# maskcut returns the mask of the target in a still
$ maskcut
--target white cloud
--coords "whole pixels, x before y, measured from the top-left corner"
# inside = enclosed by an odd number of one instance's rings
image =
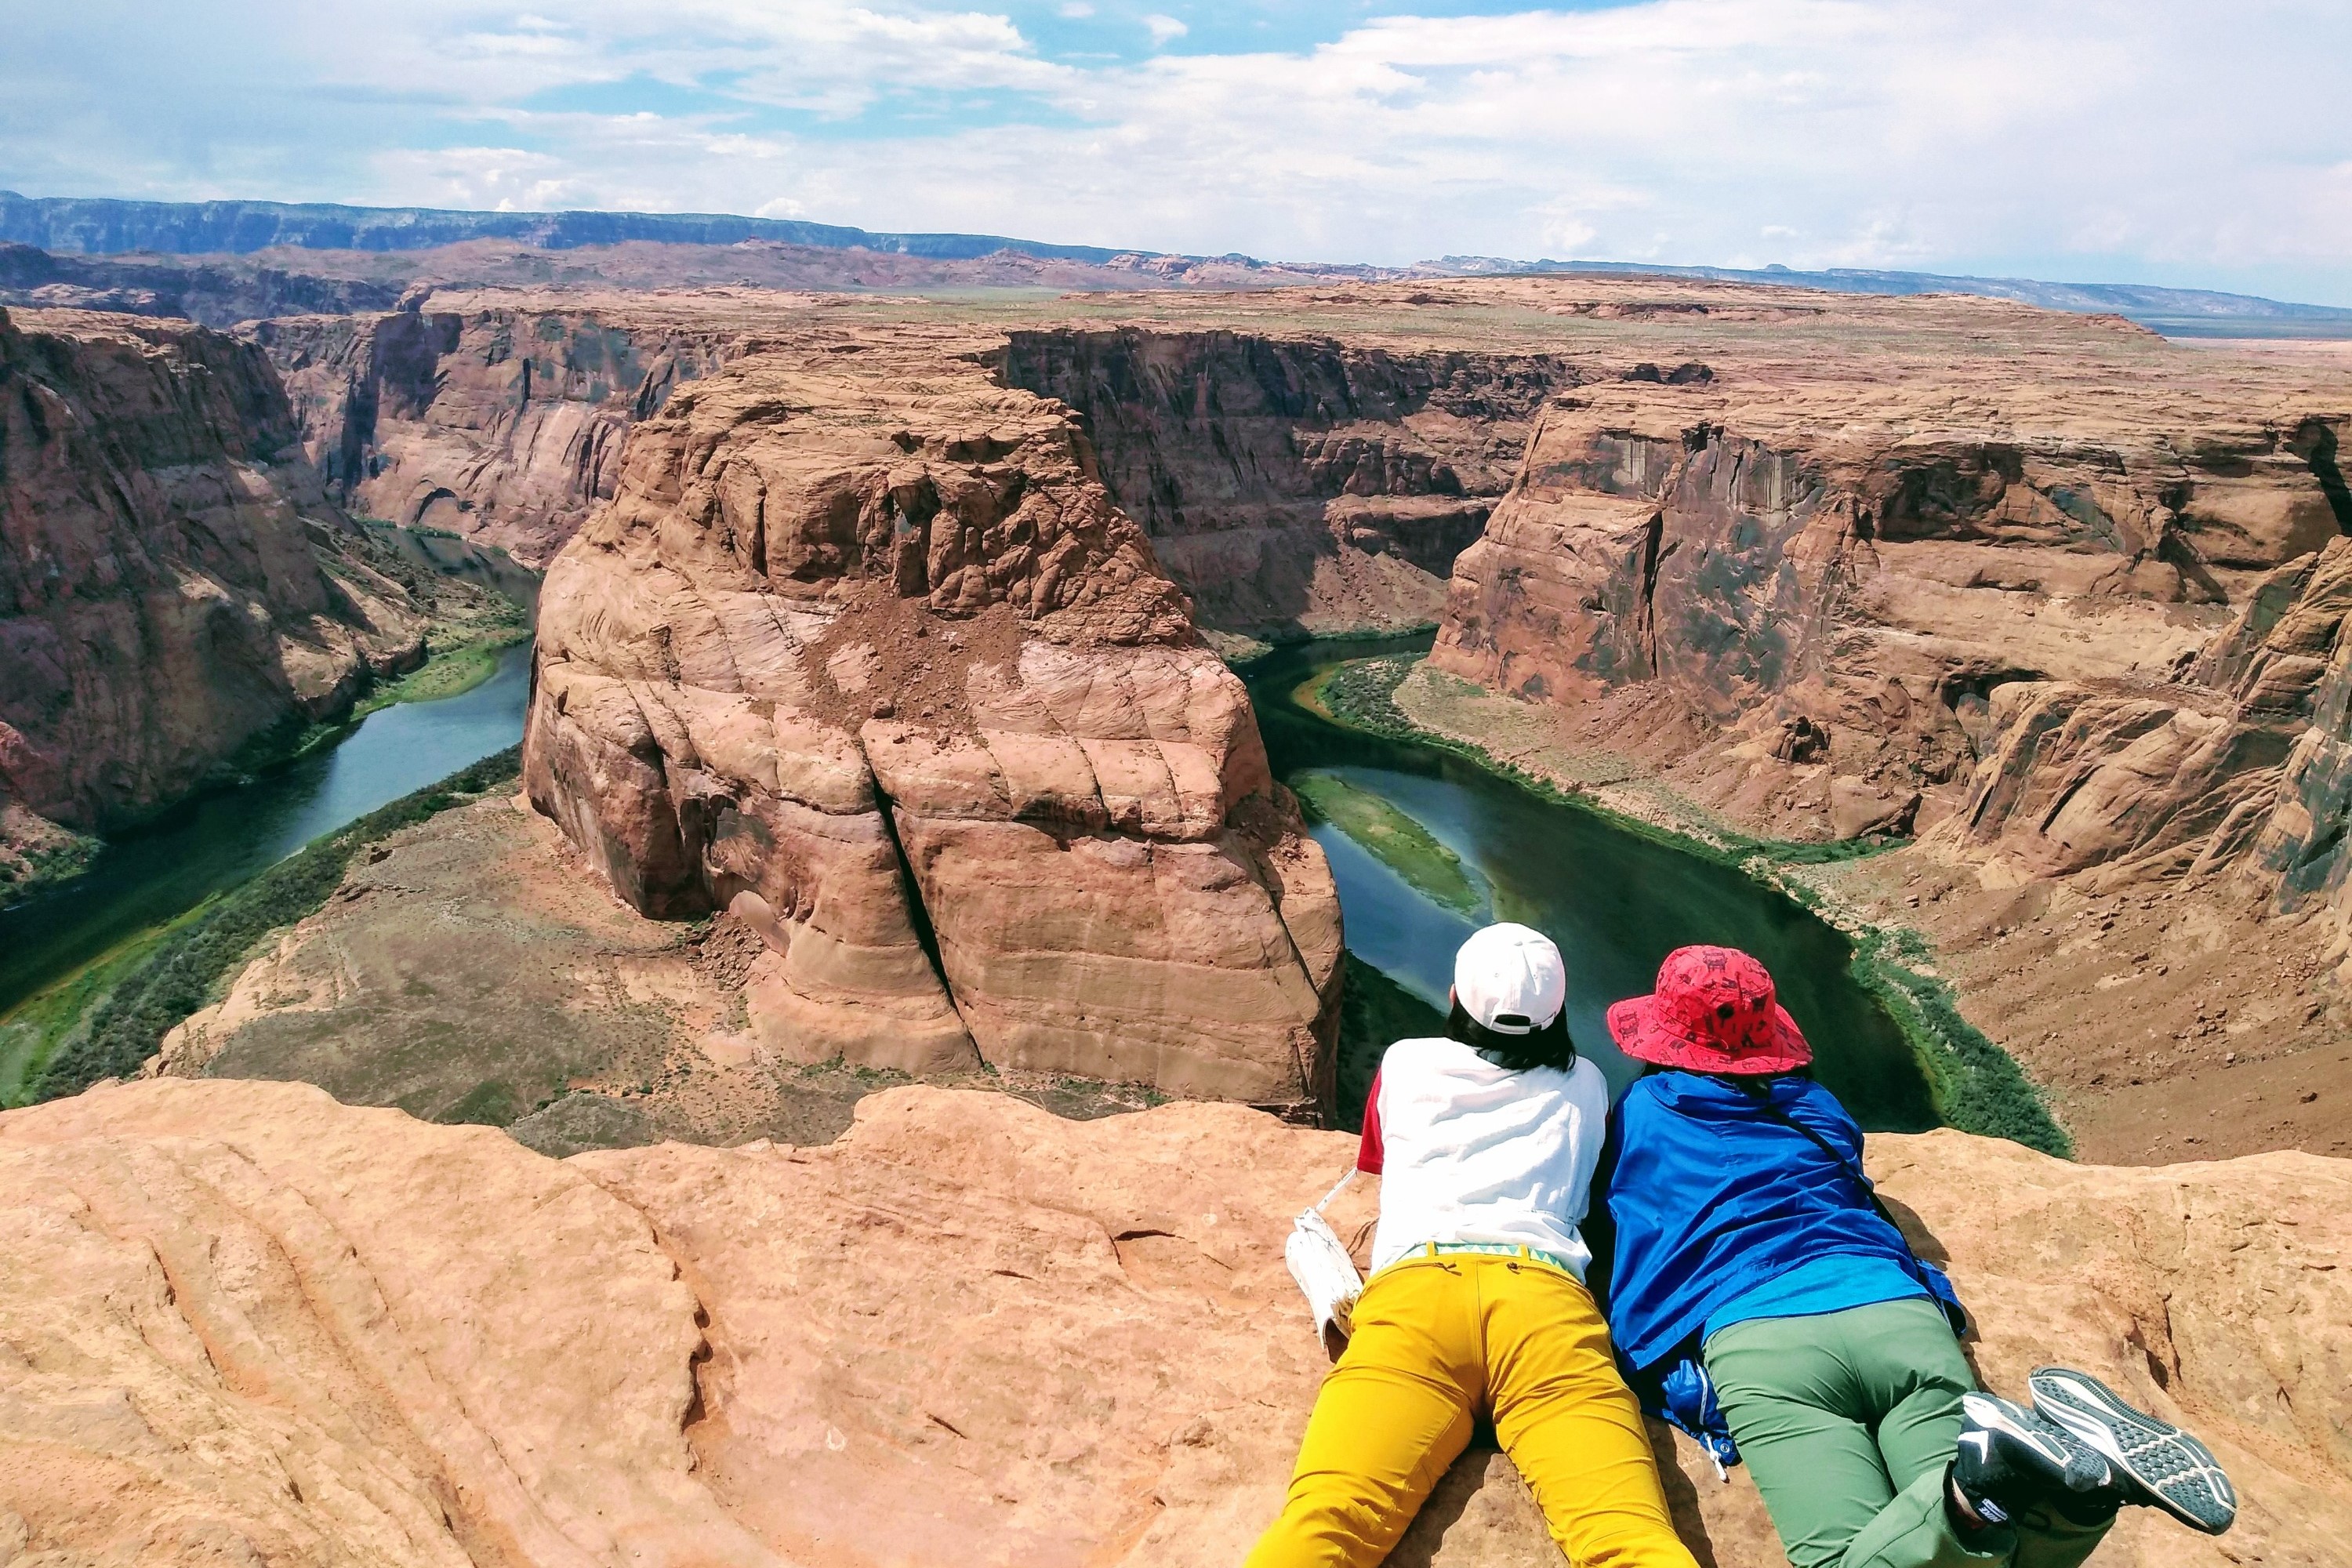
[[[547,19],[477,0],[416,0],[391,8],[341,0],[253,0],[234,23],[167,10],[140,27],[35,6],[0,57],[0,184],[33,190],[777,211],[882,228],[965,228],[1056,239],[1288,258],[1403,261],[1446,252],[2012,270],[2063,276],[2145,276],[2352,301],[2352,117],[2341,112],[2340,63],[2352,57],[2352,9],[2335,0],[1641,0],[1600,9],[1478,16],[1388,16],[1328,31],[1320,46],[1237,52],[1162,14],[1141,19],[1155,47],[1185,36],[1190,52],[1130,60],[1049,56],[1022,27],[1055,0],[979,6],[917,0],[580,0]],[[637,78],[688,93],[652,114],[548,112],[541,95]]]

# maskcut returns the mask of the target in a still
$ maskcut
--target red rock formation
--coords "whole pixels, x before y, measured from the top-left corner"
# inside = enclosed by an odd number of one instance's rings
[[[1937,824],[1974,860],[2004,859],[2027,877],[2111,867],[2125,879],[2234,854],[2253,834],[2252,802],[2275,792],[2287,745],[2308,718],[2313,653],[2270,660],[2260,645],[2322,547],[2345,529],[2314,447],[2338,422],[2273,407],[2274,388],[2207,384],[2189,364],[2155,363],[2138,405],[2113,386],[2054,409],[1964,363],[1942,377],[1952,395],[1985,400],[1965,415],[1930,410],[1919,367],[1934,334],[1923,331],[1896,369],[1860,353],[1796,383],[1728,365],[1680,388],[1645,378],[1585,387],[1548,412],[1521,478],[1480,542],[1460,559],[1433,664],[1525,698],[1575,709],[1668,696],[1683,724],[1666,746],[1711,804],[1792,837],[1849,837]],[[2105,328],[2052,318],[2044,335],[2076,339]],[[2235,692],[2239,664],[2259,658],[2266,673]],[[2260,626],[2231,628],[2240,608],[2259,601]]]
[[[1169,574],[1193,596],[1203,625],[1243,633],[1339,632],[1428,624],[1442,607],[1444,580],[1517,471],[1531,416],[1549,393],[1575,384],[1575,371],[1555,355],[1354,344],[1330,338],[1127,327],[1105,330],[1013,331],[998,360],[1006,383],[1067,403],[1084,416],[1113,497],[1143,525]]]
[[[345,507],[402,524],[446,530],[507,551],[530,566],[541,568],[596,505],[613,496],[622,443],[631,424],[658,409],[676,385],[708,373],[743,348],[740,331],[722,325],[663,323],[638,311],[617,322],[588,302],[448,294],[426,302],[421,290],[410,308],[382,316],[318,316],[257,322],[251,331],[284,374],[310,457]]]
[[[1151,1083],[1172,1092],[1290,1104],[1328,1098],[1340,941],[1328,870],[1271,780],[1244,689],[1193,634],[1184,601],[1096,478],[1092,453],[1065,408],[992,385],[969,363],[876,343],[853,355],[756,355],[685,390],[632,436],[615,500],[556,560],[542,595],[537,688],[526,742],[526,786],[637,909],[657,914],[728,907],[760,929],[774,951],[749,987],[755,1026],[783,1056],[928,1070],[971,1060]]]
[[[326,719],[346,709],[368,679],[422,659],[424,623],[402,589],[352,555],[349,523],[330,505],[300,453],[285,393],[266,358],[247,343],[185,323],[67,312],[0,312],[0,805],[88,830],[140,812],[184,792],[248,739],[292,718]]]
[[[1291,1219],[1349,1160],[1351,1142],[1228,1106],[1184,1105],[1090,1122],[1065,1122],[1003,1096],[901,1088],[863,1101],[852,1131],[824,1148],[663,1146],[546,1160],[498,1132],[340,1106],[307,1085],[168,1081],[118,1086],[0,1118],[0,1552],[72,1562],[617,1565],[1233,1564],[1276,1509],[1324,1362],[1281,1258]],[[2236,1530],[2210,1540],[2131,1510],[2097,1559],[2119,1568],[2330,1568],[2352,1528],[2352,1288],[2345,1266],[2352,1164],[2291,1153],[2143,1171],[2067,1165],[2006,1144],[1944,1133],[1872,1139],[1872,1172],[1953,1274],[1984,1330],[1973,1354],[1991,1386],[2014,1395],[2040,1361],[2069,1361],[2210,1439],[2245,1499]],[[1507,1460],[1472,1451],[1390,1561],[1402,1568],[1559,1564]],[[1745,1474],[1725,1485],[1656,1427],[1679,1526],[1705,1562],[1749,1568],[1782,1563]],[[1341,1199],[1349,1228],[1370,1209],[1363,1190]]]

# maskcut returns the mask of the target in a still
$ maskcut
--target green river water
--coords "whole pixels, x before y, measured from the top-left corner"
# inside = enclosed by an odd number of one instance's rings
[[[436,700],[402,703],[371,713],[338,742],[231,788],[206,793],[107,843],[87,873],[48,894],[0,910],[0,1106],[24,1092],[31,1047],[8,1020],[26,1002],[264,869],[316,838],[520,741],[529,689],[530,644],[503,650],[490,678],[463,693]]]
[[[1817,1053],[1820,1075],[1871,1129],[1914,1130],[1937,1124],[1930,1088],[1900,1028],[1849,973],[1846,939],[1809,911],[1730,867],[1630,831],[1592,811],[1547,799],[1448,752],[1340,726],[1298,703],[1297,689],[1346,660],[1426,647],[1427,637],[1386,643],[1333,642],[1285,647],[1244,668],[1276,773],[1326,811],[1313,831],[1329,857],[1343,907],[1353,988],[1342,1068],[1342,1109],[1353,1121],[1379,1052],[1395,1036],[1434,1028],[1456,945],[1480,922],[1507,918],[1541,928],[1559,942],[1570,970],[1570,1026],[1579,1046],[1621,1086],[1634,1070],[1608,1043],[1601,1016],[1610,1001],[1646,989],[1658,962],[1672,947],[1698,941],[1743,946],[1765,961]],[[528,690],[528,645],[508,651],[493,679],[459,697],[382,710],[335,747],[237,788],[196,800],[105,848],[89,874],[51,895],[0,912],[0,1047],[11,1009],[321,835],[518,740]],[[20,1091],[26,1062],[0,1059],[0,1103]]]
[[[1630,831],[1595,811],[1550,800],[1451,752],[1337,724],[1299,703],[1298,689],[1347,660],[1427,649],[1426,637],[1385,642],[1318,642],[1284,647],[1244,668],[1276,776],[1311,801],[1337,801],[1342,808],[1311,829],[1332,863],[1358,990],[1385,992],[1388,1005],[1372,1019],[1358,1009],[1343,1047],[1341,1109],[1353,1120],[1384,1038],[1366,1026],[1434,1027],[1445,1000],[1454,949],[1477,925],[1502,919],[1538,927],[1559,942],[1570,972],[1569,1025],[1578,1047],[1622,1087],[1637,1069],[1609,1043],[1602,1016],[1609,1003],[1649,989],[1660,960],[1675,947],[1697,942],[1741,947],[1763,960],[1816,1054],[1817,1072],[1870,1130],[1918,1131],[1937,1124],[1931,1087],[1902,1029],[1851,973],[1845,936],[1793,900],[1721,862]],[[1386,851],[1378,856],[1340,828],[1343,823]],[[1384,818],[1391,830],[1365,833],[1364,823]]]

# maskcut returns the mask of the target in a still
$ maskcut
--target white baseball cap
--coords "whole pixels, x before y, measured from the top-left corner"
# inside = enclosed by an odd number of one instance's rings
[[[1456,952],[1454,988],[1456,999],[1475,1022],[1499,1034],[1526,1035],[1552,1023],[1565,1005],[1567,988],[1564,963],[1555,943],[1540,932],[1522,925],[1506,922],[1489,925],[1474,933]]]

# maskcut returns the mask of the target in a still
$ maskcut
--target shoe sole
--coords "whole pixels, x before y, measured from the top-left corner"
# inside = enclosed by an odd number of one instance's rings
[[[2062,1474],[2069,1468],[2070,1455],[2046,1434],[2037,1432],[2013,1416],[2026,1414],[2021,1410],[1997,1397],[1976,1392],[1963,1396],[1964,1417],[1974,1426],[1990,1431],[2000,1431],[2047,1458],[2053,1471]]]
[[[2234,1489],[2212,1453],[2196,1437],[2127,1404],[2096,1378],[2072,1369],[2045,1366],[2031,1374],[2030,1384],[2038,1414],[2066,1429],[2101,1455],[2147,1499],[2190,1528],[2216,1536],[2231,1528],[2239,1504]]]
[[[1999,1397],[1980,1393],[1963,1395],[1963,1412],[1970,1430],[1964,1430],[1958,1441],[1965,1444],[1975,1438],[1981,1451],[1990,1442],[1989,1433],[1999,1433],[2042,1457],[2055,1485],[2064,1485],[2056,1479],[2068,1474],[2086,1460],[2099,1464],[2103,1482],[2109,1468],[2090,1453],[2071,1453],[2066,1446],[2074,1438],[2062,1428],[2035,1429],[2031,1413]],[[1990,1522],[2010,1523],[2011,1516],[2003,1505],[1991,1498],[1971,1499],[1976,1510]]]

